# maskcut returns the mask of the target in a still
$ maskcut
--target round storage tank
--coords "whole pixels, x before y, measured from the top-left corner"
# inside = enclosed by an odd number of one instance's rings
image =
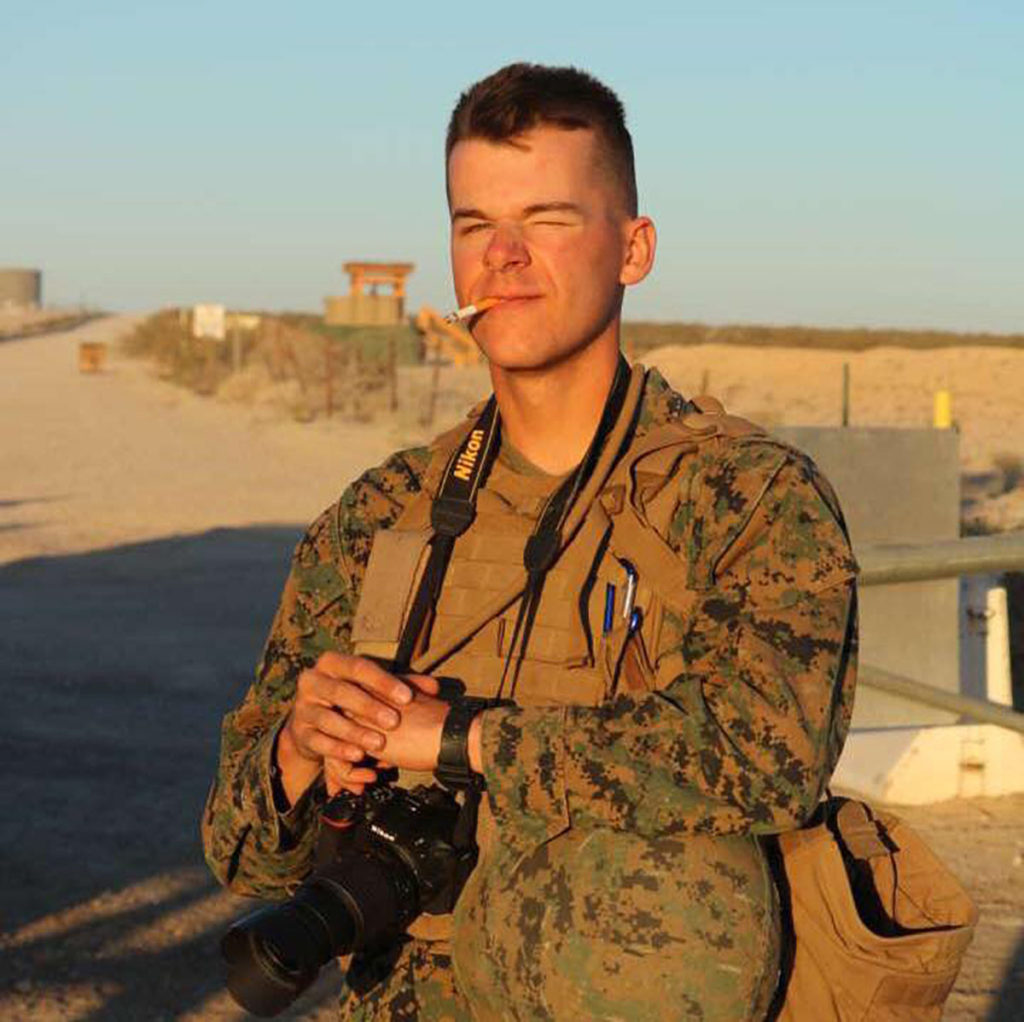
[[[41,305],[41,270],[14,268],[0,268],[0,308],[9,306],[26,307],[37,307]]]

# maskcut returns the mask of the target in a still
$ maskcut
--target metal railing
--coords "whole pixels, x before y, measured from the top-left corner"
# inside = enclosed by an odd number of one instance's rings
[[[915,545],[874,545],[858,548],[855,553],[862,568],[858,580],[861,586],[905,583],[953,577],[970,574],[1024,571],[1024,533],[969,538]],[[859,671],[859,682],[880,691],[1024,734],[1024,714],[1003,705],[947,691],[865,664]]]
[[[854,551],[862,568],[858,580],[860,585],[892,584],[937,579],[969,574],[1024,571],[1024,532],[991,536],[973,537],[916,545],[869,545]]]

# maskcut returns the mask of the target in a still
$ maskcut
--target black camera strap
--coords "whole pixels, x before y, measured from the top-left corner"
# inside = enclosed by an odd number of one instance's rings
[[[428,560],[404,625],[393,662],[396,673],[408,672],[427,619],[437,601],[456,539],[469,528],[476,516],[476,496],[497,453],[501,422],[493,394],[476,422],[450,457],[431,508],[432,536]],[[592,441],[579,465],[570,473],[544,505],[524,549],[523,559],[527,580],[495,699],[500,701],[512,662],[518,668],[526,649],[546,575],[562,550],[564,524],[575,502],[593,474],[608,437],[621,414],[629,387],[630,371],[625,359],[620,356],[606,403]],[[627,446],[633,427],[627,431],[621,447]]]
[[[524,548],[524,566],[527,572],[527,581],[519,607],[501,677],[494,701],[500,702],[512,667],[510,695],[514,695],[519,672],[532,630],[547,573],[557,559],[562,547],[565,522],[577,499],[590,480],[608,438],[622,412],[629,387],[630,371],[627,362],[620,355],[608,397],[592,441],[579,465],[563,482],[546,503]],[[622,449],[628,444],[632,431],[632,424],[623,440]]]
[[[396,674],[408,671],[427,618],[436,603],[456,539],[469,528],[475,518],[477,493],[497,451],[500,422],[496,399],[492,395],[473,427],[449,459],[436,497],[431,508],[431,525],[434,532],[431,542],[429,557],[402,632],[394,660]]]
[[[393,668],[396,674],[408,671],[426,622],[436,604],[456,539],[470,527],[476,515],[476,496],[496,456],[500,431],[500,417],[493,394],[478,419],[449,459],[431,509],[432,538],[428,559],[400,637]],[[625,359],[620,356],[606,403],[593,438],[580,464],[570,473],[544,505],[522,555],[527,578],[499,684],[491,703],[496,706],[501,700],[513,664],[511,688],[513,694],[521,663],[531,634],[546,575],[561,553],[564,526],[575,502],[593,474],[609,436],[621,414],[629,389],[630,371]],[[481,792],[479,786],[466,789],[455,833],[456,848],[473,847]],[[614,459],[627,447],[635,425],[636,412]]]

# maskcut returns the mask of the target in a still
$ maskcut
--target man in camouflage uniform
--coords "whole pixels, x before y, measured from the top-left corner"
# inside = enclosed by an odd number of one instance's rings
[[[856,639],[855,568],[834,494],[808,458],[706,404],[703,415],[657,374],[634,369],[629,444],[549,573],[513,705],[480,711],[468,731],[468,761],[487,783],[478,832],[481,856],[452,916],[413,928],[392,969],[343,999],[342,1017],[356,1019],[763,1019],[776,984],[780,947],[779,905],[757,837],[798,827],[814,809],[838,759],[852,707]],[[622,291],[648,274],[656,247],[653,223],[637,213],[631,146],[618,99],[600,83],[576,70],[513,64],[466,91],[452,116],[447,145],[455,288],[460,303],[495,295],[504,301],[474,319],[472,331],[489,361],[501,418],[501,447],[478,498],[478,518],[455,546],[417,675],[395,678],[362,656],[354,624],[374,540],[414,526],[437,491],[440,469],[468,426],[366,472],[310,528],[297,550],[254,686],[224,722],[221,764],[202,822],[208,861],[219,879],[241,893],[278,900],[308,873],[324,796],[378,780],[370,755],[401,769],[400,784],[419,782],[435,769],[448,708],[432,675],[460,676],[473,694],[493,696],[509,649],[515,602],[474,623],[472,614],[514,576],[517,558],[542,506],[589,446],[616,373]],[[622,591],[624,550],[639,568],[640,623],[601,627],[603,595]]]

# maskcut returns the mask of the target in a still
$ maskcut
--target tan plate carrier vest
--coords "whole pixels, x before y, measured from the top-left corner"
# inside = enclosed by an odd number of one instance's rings
[[[641,693],[657,687],[651,654],[657,651],[664,606],[683,613],[698,595],[687,565],[664,541],[679,495],[671,480],[680,460],[708,441],[765,434],[757,425],[727,414],[715,398],[697,397],[697,410],[637,438],[617,465],[599,465],[566,528],[563,550],[546,579],[533,630],[513,694],[518,705],[597,705],[619,690]],[[919,945],[944,944],[938,958],[958,947],[948,962],[954,978],[975,919],[965,910],[937,931],[926,913],[913,919],[924,928],[910,956],[869,953],[895,944],[892,939],[859,940],[859,951],[839,966],[815,951],[825,940],[820,922],[832,913],[832,898],[853,905],[849,882],[833,865],[838,853],[830,834],[820,827],[779,838],[787,873],[791,855],[794,861],[792,914],[797,947],[782,1017],[791,1020],[931,1018],[923,1004],[942,1004],[951,986],[949,967],[921,975]],[[486,488],[479,490],[475,523],[456,542],[432,621],[426,627],[412,669],[459,678],[470,695],[493,696],[502,671],[526,574],[522,560],[524,546],[553,482],[504,470],[496,463]],[[476,408],[469,420],[438,439],[421,488],[391,529],[376,534],[351,635],[357,654],[393,658],[403,625],[425,564],[431,532],[429,511],[447,460],[480,411]],[[842,969],[855,990],[883,987],[893,971],[914,977],[910,985],[885,987],[891,992],[912,991],[913,1010],[904,1015],[846,1013],[827,991],[831,968]],[[624,559],[634,565],[639,577],[635,605],[642,610],[641,626],[632,635],[616,604],[613,630],[603,635],[606,583],[625,589]],[[907,840],[917,886],[957,884],[913,835]],[[451,934],[451,916],[420,916],[408,932],[427,940],[448,940]],[[642,392],[644,370],[636,365],[619,425],[629,420]],[[485,798],[477,834],[483,857],[495,834]],[[402,784],[433,783],[432,775],[402,772]],[[856,912],[850,910],[837,928],[856,925]],[[727,552],[729,562],[743,553],[737,542]],[[836,955],[831,933],[828,955]],[[616,444],[614,430],[605,449]]]

